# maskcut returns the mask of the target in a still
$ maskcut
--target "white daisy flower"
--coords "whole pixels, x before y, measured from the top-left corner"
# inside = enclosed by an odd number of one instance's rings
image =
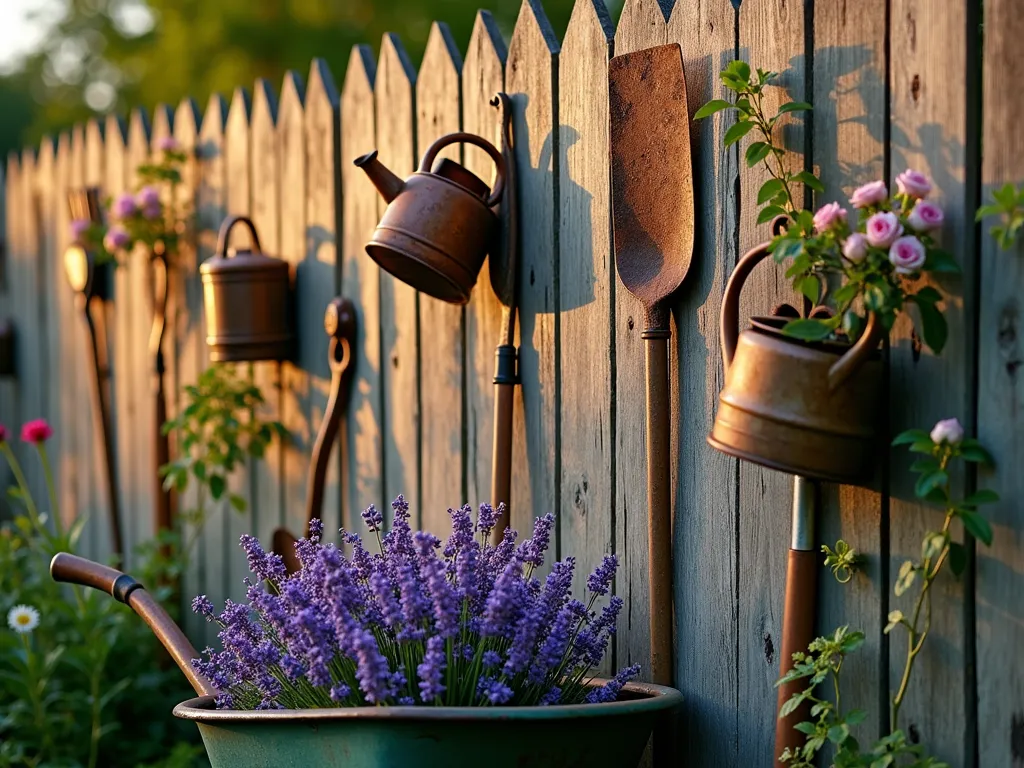
[[[9,627],[16,632],[20,634],[24,634],[32,631],[38,626],[40,617],[39,612],[33,607],[24,604],[14,606],[8,613],[7,620]]]

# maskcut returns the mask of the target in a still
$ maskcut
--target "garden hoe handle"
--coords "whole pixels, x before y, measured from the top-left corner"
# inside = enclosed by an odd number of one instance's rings
[[[659,302],[648,313],[648,328],[641,333],[645,343],[646,373],[646,442],[648,473],[647,489],[649,517],[649,571],[648,586],[650,593],[651,679],[657,685],[671,685],[673,676],[672,617],[673,613],[672,594],[671,469],[669,377],[668,341],[671,336],[668,309]]]
[[[806,478],[797,475],[794,479],[791,543],[788,559],[780,668],[780,678],[792,668],[792,654],[805,651],[814,638],[817,576],[818,563],[815,548],[815,485]],[[805,742],[805,735],[794,729],[794,725],[809,719],[809,701],[789,715],[776,721],[775,755],[776,765],[785,749],[795,750]],[[794,695],[806,687],[806,681],[799,680],[778,686],[777,711]]]
[[[75,584],[103,591],[132,608],[148,625],[195,690],[199,695],[215,695],[217,691],[212,684],[192,668],[191,660],[200,657],[189,640],[160,604],[132,577],[113,568],[67,553],[57,553],[50,563],[50,574],[54,581]]]

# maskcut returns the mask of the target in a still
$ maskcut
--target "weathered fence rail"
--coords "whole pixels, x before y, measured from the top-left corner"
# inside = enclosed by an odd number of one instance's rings
[[[60,260],[68,239],[67,189],[90,184],[117,194],[159,138],[172,135],[195,155],[180,194],[197,209],[198,235],[183,249],[171,279],[174,299],[168,345],[172,413],[181,391],[207,365],[198,263],[212,253],[216,228],[227,213],[249,213],[266,249],[294,265],[299,331],[295,363],[253,365],[250,373],[294,438],[232,480],[250,505],[245,516],[219,508],[209,521],[185,590],[238,598],[246,563],[234,542],[252,529],[266,542],[277,525],[301,530],[310,449],[325,403],[329,377],[321,319],[326,302],[339,291],[356,302],[359,321],[355,386],[325,498],[326,528],[357,527],[359,509],[405,493],[423,526],[443,530],[449,504],[484,500],[489,487],[493,356],[502,311],[485,270],[467,308],[454,308],[418,294],[378,270],[362,250],[384,204],[350,159],[376,146],[385,164],[404,176],[431,139],[459,128],[499,140],[498,114],[486,102],[502,87],[514,97],[522,217],[521,392],[516,404],[513,524],[523,531],[535,513],[558,514],[558,552],[575,555],[583,572],[612,550],[624,561],[615,589],[628,604],[614,650],[616,665],[645,660],[647,651],[643,360],[640,306],[616,281],[611,250],[606,68],[609,55],[674,41],[682,43],[691,108],[721,93],[716,72],[734,56],[782,72],[789,97],[814,101],[814,117],[789,119],[787,164],[819,171],[828,201],[873,178],[892,178],[908,164],[931,175],[946,213],[945,242],[964,268],[949,304],[951,340],[942,358],[932,357],[902,325],[892,340],[889,360],[890,432],[957,414],[995,451],[999,468],[956,481],[996,488],[1004,500],[991,510],[997,543],[974,553],[964,580],[943,579],[933,632],[905,712],[912,733],[954,766],[1024,765],[1024,518],[1024,393],[1019,336],[1024,263],[973,224],[972,212],[994,186],[1024,180],[1018,131],[1024,108],[1016,86],[1024,24],[1015,0],[984,1],[958,0],[822,0],[800,3],[777,0],[627,0],[616,27],[600,0],[579,0],[561,44],[536,0],[526,0],[507,44],[486,11],[479,14],[464,58],[443,23],[433,27],[418,74],[396,37],[385,36],[377,56],[358,46],[338,79],[316,60],[306,77],[289,72],[279,89],[263,80],[199,107],[192,101],[95,120],[7,159],[6,244],[0,314],[14,318],[18,333],[18,377],[0,381],[0,421],[11,426],[41,414],[55,423],[59,494],[64,509],[89,514],[84,546],[97,558],[108,554],[102,460],[80,320]],[[676,682],[688,698],[679,733],[682,753],[692,765],[766,765],[771,749],[791,487],[790,478],[719,455],[705,445],[723,380],[717,321],[725,281],[740,254],[767,237],[751,203],[763,178],[720,144],[730,118],[722,114],[691,127],[698,214],[695,272],[674,303],[673,425]],[[823,487],[819,539],[843,537],[870,557],[865,572],[844,588],[821,577],[820,630],[847,623],[865,630],[868,643],[852,663],[847,705],[865,708],[876,731],[887,721],[886,693],[904,658],[882,635],[894,573],[938,515],[913,501],[904,454],[895,452],[874,488]],[[118,472],[128,540],[134,544],[152,535],[154,410],[147,350],[152,286],[146,260],[132,257],[116,274],[115,296],[106,308],[111,329]],[[779,274],[763,266],[744,293],[744,312],[764,312],[791,294]],[[481,175],[492,173],[485,154],[468,147],[462,160]]]

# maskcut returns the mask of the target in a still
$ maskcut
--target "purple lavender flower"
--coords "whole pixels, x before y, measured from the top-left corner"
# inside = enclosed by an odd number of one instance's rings
[[[351,688],[347,685],[343,683],[339,683],[331,688],[329,695],[332,701],[341,702],[348,698],[351,694]]]
[[[523,610],[520,600],[522,589],[522,562],[514,560],[506,566],[487,599],[481,631],[484,636],[505,636],[509,631]]]
[[[604,686],[593,688],[587,695],[585,700],[589,703],[603,703],[615,701],[624,685],[638,675],[640,671],[640,665],[638,664],[625,668],[618,673],[613,679],[608,681]]]
[[[245,552],[250,570],[262,581],[268,581],[272,583],[277,583],[283,580],[287,573],[282,559],[278,554],[265,552],[257,538],[244,533],[240,538],[241,546]]]
[[[286,654],[282,658],[280,663],[282,669],[290,680],[295,680],[302,676],[305,671],[305,667],[299,660],[292,656]]]
[[[196,614],[204,617],[209,622],[213,620],[214,616],[214,608],[210,600],[204,595],[197,595],[192,602],[192,611]]]
[[[587,579],[587,587],[590,592],[596,595],[604,595],[608,593],[612,581],[616,572],[618,565],[618,559],[615,554],[605,556],[602,562]]]
[[[477,694],[488,700],[491,704],[500,705],[509,701],[513,695],[513,691],[504,683],[499,680],[488,678],[481,678],[478,684]]]
[[[562,690],[557,686],[552,686],[541,698],[538,702],[540,706],[547,706],[557,704],[561,698]]]
[[[379,532],[383,526],[383,514],[371,503],[366,509],[361,512],[361,517],[371,532]]]
[[[523,562],[538,567],[542,565],[544,560],[544,555],[550,543],[551,533],[554,523],[554,516],[549,513],[535,520],[532,538],[526,540],[519,546],[518,555]]]
[[[117,197],[113,203],[111,209],[112,216],[117,219],[125,219],[135,214],[137,210],[137,205],[134,196],[129,193],[125,193]]]
[[[393,693],[390,672],[387,660],[380,652],[376,641],[370,632],[364,630],[355,637],[354,647],[357,663],[356,676],[362,690],[368,702],[373,703],[382,703]]]
[[[77,242],[81,241],[91,226],[91,221],[88,219],[76,219],[71,221],[69,226],[71,238],[73,241]]]
[[[575,613],[571,606],[567,605],[560,610],[548,633],[542,642],[529,671],[528,680],[531,684],[539,684],[546,678],[549,673],[557,669],[561,663],[569,644],[571,631],[577,622]]]
[[[308,537],[311,541],[320,542],[322,538],[323,530],[323,523],[321,519],[317,518],[314,518],[309,521],[309,533]]]
[[[572,584],[574,562],[573,558],[569,558],[564,562],[554,564],[551,574],[547,577],[543,592],[520,617],[503,671],[507,676],[514,676],[527,669],[533,657],[539,633],[552,622],[556,613],[566,600]]]
[[[420,680],[419,687],[421,697],[424,702],[429,702],[441,696],[446,689],[442,682],[446,664],[445,651],[445,640],[439,635],[435,635],[428,640],[423,662],[418,666],[417,671]]]
[[[438,633],[444,638],[453,637],[459,631],[459,606],[457,594],[451,584],[447,579],[445,565],[437,558],[435,549],[439,541],[429,533],[419,532],[413,537],[419,552],[421,577],[426,583],[427,591],[431,597],[433,613]]]
[[[369,576],[369,585],[378,603],[384,623],[395,632],[401,625],[403,617],[402,608],[400,604],[394,587],[387,575],[381,571],[376,571]]]
[[[146,185],[141,188],[137,194],[136,199],[136,203],[139,208],[158,206],[160,203],[160,192],[157,187],[150,185]]]
[[[503,513],[505,508],[504,503],[500,503],[496,511],[490,504],[482,503],[479,507],[477,522],[477,531],[481,533],[486,537],[493,529],[497,523],[499,515]]]
[[[448,513],[452,521],[452,532],[446,543],[443,553],[445,558],[454,558],[458,552],[470,546],[474,541],[474,528],[472,518],[472,509],[468,503],[457,510],[449,507]]]
[[[482,663],[485,668],[489,668],[494,667],[501,663],[501,657],[499,653],[493,650],[487,650],[482,656]]]

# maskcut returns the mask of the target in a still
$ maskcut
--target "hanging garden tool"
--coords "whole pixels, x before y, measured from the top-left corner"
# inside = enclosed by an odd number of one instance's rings
[[[646,310],[645,339],[647,403],[646,415],[651,661],[651,678],[656,684],[672,684],[672,631],[671,434],[672,411],[669,398],[668,341],[671,336],[669,299],[682,283],[693,260],[694,208],[687,99],[680,45],[670,44],[614,57],[609,64],[609,80],[614,240],[617,273],[624,286],[642,302]]]
[[[812,478],[848,482],[862,479],[870,469],[881,384],[881,360],[877,352],[881,327],[876,315],[872,314],[862,335],[853,345],[836,342],[804,342],[782,335],[781,327],[801,313],[789,305],[778,307],[773,316],[751,318],[752,329],[739,333],[739,298],[744,282],[756,265],[769,255],[767,242],[753,249],[740,260],[727,285],[721,313],[721,344],[726,378],[709,444],[724,453],[795,475],[782,633],[780,676],[789,671],[793,652],[805,651],[815,636],[817,572],[815,530],[816,485]],[[775,760],[787,749],[796,749],[806,738],[793,726],[809,717],[807,705],[776,722]],[[778,686],[777,708],[805,687],[802,680]],[[785,219],[774,221],[773,232],[779,235]],[[828,309],[817,306],[809,315],[819,317]]]
[[[490,103],[501,110],[503,150],[480,137],[469,133],[455,133],[439,138],[427,149],[416,172],[403,182],[377,160],[376,150],[354,160],[367,175],[389,205],[365,251],[384,270],[419,291],[449,303],[466,304],[486,256],[491,251],[491,281],[503,305],[502,337],[496,350],[491,498],[493,506],[505,505],[493,533],[499,540],[510,519],[513,397],[518,378],[518,353],[515,342],[518,294],[517,245],[518,223],[513,151],[511,99],[499,92]],[[445,157],[434,162],[441,149],[456,143],[472,144],[484,150],[495,163],[496,175],[493,189],[463,166]],[[495,238],[502,225],[495,208],[504,195],[507,216],[504,258],[495,258]]]
[[[328,360],[332,375],[329,398],[314,446],[307,484],[306,527],[302,535],[307,537],[311,521],[321,515],[325,483],[329,460],[336,440],[341,418],[347,407],[354,368],[356,329],[356,317],[354,307],[349,299],[337,297],[328,304],[324,319],[324,327],[329,339]],[[295,551],[297,537],[285,528],[278,528],[273,533],[272,550],[281,556],[289,573],[295,573],[300,566]]]
[[[111,298],[112,262],[98,262],[96,253],[76,241],[64,253],[65,274],[76,295],[76,306],[82,314],[89,332],[91,352],[91,369],[96,411],[96,420],[100,426],[104,455],[111,539],[113,553],[120,559],[124,556],[111,410],[111,375],[104,303]],[[96,224],[102,223],[98,191],[95,187],[69,193],[68,202],[72,221],[86,221]]]

